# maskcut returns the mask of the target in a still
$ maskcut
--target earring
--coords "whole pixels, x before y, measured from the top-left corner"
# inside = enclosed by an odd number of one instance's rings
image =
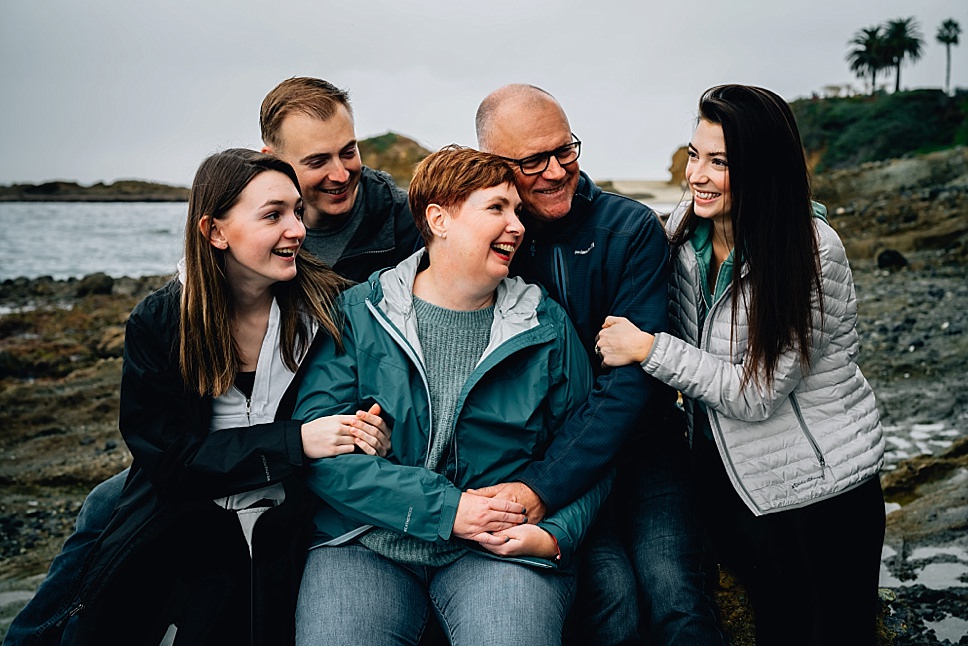
[[[440,238],[445,239],[447,238],[447,233],[446,231],[442,231],[439,235]]]

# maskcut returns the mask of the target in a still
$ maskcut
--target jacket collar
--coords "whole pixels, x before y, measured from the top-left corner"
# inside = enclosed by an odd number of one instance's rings
[[[586,219],[593,208],[593,204],[603,191],[595,184],[584,171],[579,171],[579,179],[569,212],[564,216],[549,224],[541,222],[529,214],[525,214],[526,233],[541,231],[542,236],[569,238],[574,231]]]
[[[415,347],[419,347],[416,330],[416,318],[413,314],[413,287],[416,275],[421,268],[427,249],[420,249],[395,267],[387,269],[380,273],[376,281],[371,282],[371,290],[369,298],[406,337]],[[542,289],[536,285],[530,284],[518,277],[503,279],[498,285],[496,292],[494,321],[492,325],[490,342],[484,356],[512,337],[539,325],[537,310],[542,298]]]

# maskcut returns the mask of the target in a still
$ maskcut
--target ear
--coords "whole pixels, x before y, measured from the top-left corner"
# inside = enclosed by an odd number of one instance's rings
[[[228,243],[221,229],[218,224],[218,220],[214,219],[209,215],[203,215],[199,221],[199,229],[203,236],[209,240],[213,247],[223,250],[228,247]]]
[[[275,154],[273,150],[267,145],[263,145],[263,146],[260,151],[264,154],[268,154],[273,155]]]
[[[446,238],[447,226],[451,216],[441,205],[431,203],[426,207],[426,217],[429,228],[434,237]]]

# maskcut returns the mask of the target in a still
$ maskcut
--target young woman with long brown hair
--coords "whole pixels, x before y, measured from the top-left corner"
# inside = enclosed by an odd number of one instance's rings
[[[302,363],[317,332],[340,342],[340,323],[334,312],[335,297],[350,283],[300,249],[305,236],[297,177],[289,165],[273,156],[234,148],[208,157],[199,167],[191,190],[185,233],[185,257],[177,277],[137,305],[127,322],[121,389],[120,429],[134,459],[107,530],[101,535],[74,589],[68,592],[71,602],[22,643],[131,644],[289,643],[293,640],[295,600],[308,541],[313,500],[302,480],[309,461],[355,451],[382,456],[389,448],[389,431],[377,408],[324,418],[305,424],[290,419]]]

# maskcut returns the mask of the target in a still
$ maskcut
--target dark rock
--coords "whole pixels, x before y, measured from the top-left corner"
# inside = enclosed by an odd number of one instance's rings
[[[101,271],[84,277],[80,282],[77,287],[76,293],[78,297],[83,297],[92,294],[96,294],[107,295],[111,294],[112,288],[114,283],[114,279]]]
[[[899,251],[891,249],[886,249],[877,254],[877,265],[879,269],[899,269],[908,266],[908,261]]]

